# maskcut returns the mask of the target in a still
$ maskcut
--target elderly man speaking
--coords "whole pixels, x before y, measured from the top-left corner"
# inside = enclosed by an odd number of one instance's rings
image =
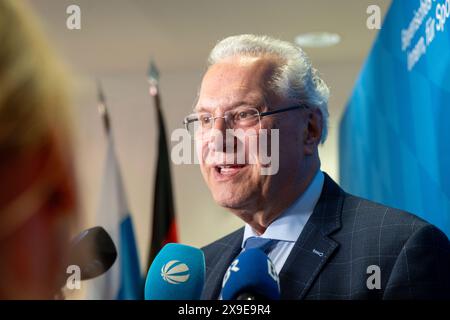
[[[208,70],[203,78],[194,114],[187,117],[185,123],[194,133],[201,159],[200,164],[201,172],[216,202],[243,220],[244,227],[203,248],[206,259],[206,276],[203,299],[219,299],[225,273],[233,259],[253,241],[265,239],[272,244],[266,252],[272,261],[279,276],[281,299],[419,299],[450,298],[450,242],[440,230],[414,215],[360,198],[346,193],[325,173],[320,170],[318,144],[326,140],[329,89],[301,49],[289,43],[265,36],[239,35],[221,40],[210,53]],[[253,155],[246,144],[256,135],[258,140],[270,140],[267,144],[273,153],[278,152],[279,158],[276,171],[268,174],[261,171],[266,165]],[[222,159],[237,159],[238,150],[244,150],[246,162],[227,162]],[[239,129],[244,132],[244,136],[228,138],[227,132]],[[368,279],[376,271],[380,282],[370,286]],[[262,130],[268,132],[265,139],[261,139]],[[275,131],[277,140],[270,139]]]

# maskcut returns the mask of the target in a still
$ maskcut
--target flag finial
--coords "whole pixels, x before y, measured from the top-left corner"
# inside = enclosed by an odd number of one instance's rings
[[[159,73],[155,63],[154,63],[153,59],[151,59],[149,65],[148,71],[147,73],[148,81],[150,85],[150,94],[155,97],[158,93]]]
[[[110,120],[106,104],[106,101],[103,89],[101,83],[99,79],[97,79],[97,83],[98,103],[98,111],[100,115],[102,118],[105,130],[108,135],[110,132]]]

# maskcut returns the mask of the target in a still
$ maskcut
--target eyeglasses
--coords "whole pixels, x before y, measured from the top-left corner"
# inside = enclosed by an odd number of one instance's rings
[[[223,116],[214,117],[211,113],[205,112],[194,113],[184,118],[183,123],[186,129],[190,133],[191,137],[198,138],[204,138],[214,127],[216,119],[224,119],[228,129],[246,129],[258,127],[261,129],[261,125],[260,121],[262,117],[268,116],[280,113],[307,107],[306,105],[297,105],[289,107],[260,113],[258,109],[251,107],[241,107],[225,112]]]

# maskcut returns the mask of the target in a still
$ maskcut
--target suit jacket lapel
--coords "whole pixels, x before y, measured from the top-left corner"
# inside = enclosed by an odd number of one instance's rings
[[[341,214],[344,196],[343,190],[324,172],[325,177],[323,189],[317,204],[311,216],[300,235],[279,275],[280,279],[281,299],[303,299],[323,267],[331,256],[339,244],[327,236],[341,227]]]
[[[240,253],[244,231],[244,228],[240,228],[235,234],[228,242],[221,242],[216,245],[223,247],[222,248],[218,247],[217,254],[215,258],[216,262],[215,261],[211,263],[212,267],[206,270],[207,277],[205,282],[204,289],[202,293],[202,300],[212,300],[217,299],[220,293],[222,285],[223,278],[227,269],[235,257]]]

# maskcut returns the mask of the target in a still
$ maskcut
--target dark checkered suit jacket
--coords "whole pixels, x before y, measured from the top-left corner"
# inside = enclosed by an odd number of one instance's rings
[[[280,273],[281,299],[450,299],[450,244],[446,236],[437,228],[414,215],[353,196],[344,192],[329,176],[325,174],[324,186],[318,202],[309,220],[305,226]],[[242,228],[203,248],[206,259],[206,279],[202,299],[217,299],[220,292],[223,276],[230,263],[240,252],[244,228]],[[380,267],[381,289],[368,289],[367,280],[374,271],[366,269],[373,264]]]

